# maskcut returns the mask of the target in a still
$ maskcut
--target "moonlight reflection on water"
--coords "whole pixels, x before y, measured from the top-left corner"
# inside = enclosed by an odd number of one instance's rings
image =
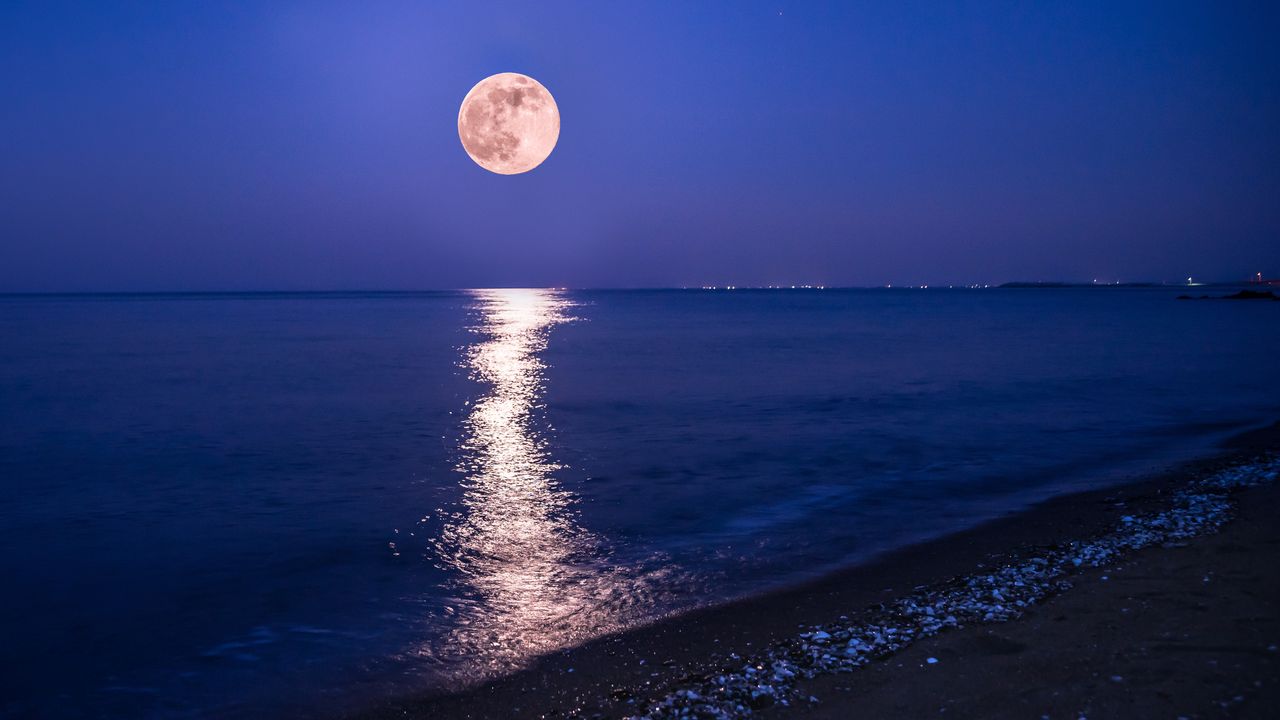
[[[457,470],[463,474],[463,511],[444,527],[435,546],[441,560],[457,576],[458,609],[451,632],[436,657],[462,659],[460,670],[468,680],[517,667],[531,657],[573,644],[616,628],[655,608],[650,589],[657,576],[612,565],[603,541],[577,524],[575,495],[561,487],[554,474],[560,469],[547,452],[547,426],[539,404],[545,382],[544,365],[539,356],[554,325],[569,321],[570,303],[554,290],[492,290],[475,292],[480,324],[472,330],[484,338],[467,349],[463,361],[472,378],[487,390],[468,410]]]

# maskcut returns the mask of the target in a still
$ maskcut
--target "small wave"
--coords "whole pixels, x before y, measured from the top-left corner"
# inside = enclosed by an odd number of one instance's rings
[[[273,644],[279,639],[279,635],[266,626],[260,626],[252,630],[247,638],[223,643],[201,653],[201,657],[225,657],[229,656],[245,660],[257,660],[256,656],[250,653],[241,652],[246,649]]]

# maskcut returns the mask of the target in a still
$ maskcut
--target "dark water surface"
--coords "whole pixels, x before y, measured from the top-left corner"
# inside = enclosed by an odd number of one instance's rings
[[[329,712],[356,707],[372,696],[461,682],[512,669],[529,657],[676,610],[789,582],[1019,508],[1052,494],[1113,483],[1134,471],[1203,450],[1208,441],[1276,417],[1280,311],[1273,303],[1175,302],[1176,290],[1142,289],[552,292],[512,291],[369,295],[0,297],[0,577],[5,578],[0,714],[7,717],[232,717]]]

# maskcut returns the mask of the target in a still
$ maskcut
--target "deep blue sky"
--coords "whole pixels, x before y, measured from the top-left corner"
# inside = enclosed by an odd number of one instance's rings
[[[502,285],[623,286],[995,282],[1013,279],[1134,280],[1280,274],[1280,23],[1270,3],[1203,2],[847,3],[654,2],[82,3],[6,1],[0,5],[0,291],[423,288]],[[483,172],[462,152],[456,133],[457,105],[474,82],[501,70],[528,73],[552,90],[563,114],[559,146],[544,165],[529,174],[506,177]]]

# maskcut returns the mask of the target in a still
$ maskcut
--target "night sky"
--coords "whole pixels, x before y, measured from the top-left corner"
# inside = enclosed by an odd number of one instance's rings
[[[1232,279],[1280,272],[1280,26],[1274,2],[865,3],[239,2],[62,3],[6,0],[0,7],[0,291],[407,289],[522,285],[571,287],[795,284],[858,285],[1064,280]],[[563,115],[559,144],[545,164],[528,174],[502,177],[477,168],[460,147],[456,126],[459,102],[476,81],[500,71],[526,72],[552,91]]]

